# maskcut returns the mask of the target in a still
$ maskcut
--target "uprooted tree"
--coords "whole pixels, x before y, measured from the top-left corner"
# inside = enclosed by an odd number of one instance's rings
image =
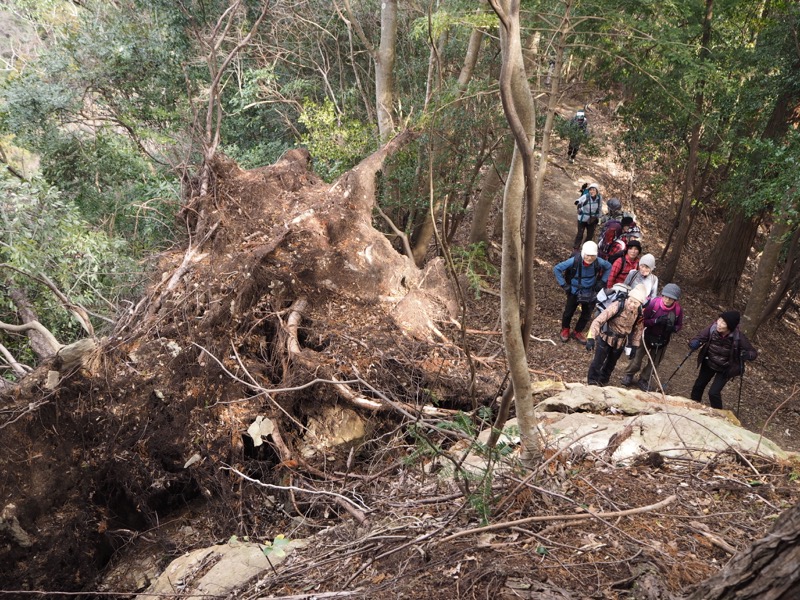
[[[402,415],[421,415],[429,394],[468,405],[462,394],[437,389],[448,376],[422,366],[433,346],[458,354],[461,350],[444,338],[437,325],[454,317],[454,294],[442,261],[436,259],[420,270],[371,225],[376,178],[384,159],[412,137],[408,132],[397,137],[332,184],[323,183],[311,170],[307,151],[291,150],[273,166],[246,171],[220,155],[212,159],[210,192],[190,199],[181,212],[191,234],[186,248],[163,254],[145,296],[122,317],[108,335],[65,347],[28,313],[14,329],[40,344],[40,366],[0,392],[6,417],[0,429],[2,447],[15,449],[7,459],[2,499],[4,519],[15,542],[0,551],[0,561],[31,573],[44,572],[56,553],[75,556],[74,580],[60,583],[59,589],[79,589],[92,574],[76,567],[87,554],[100,566],[120,542],[107,532],[142,531],[175,508],[201,497],[227,507],[232,491],[230,476],[219,465],[236,463],[248,452],[264,460],[264,467],[301,462],[314,472],[310,421],[325,421],[325,411],[357,408],[363,415],[381,411]],[[256,447],[245,432],[258,416],[271,422],[273,444]],[[399,348],[388,357],[381,348]]]
[[[287,477],[291,484],[313,487],[303,476],[324,475],[335,451],[316,461],[313,431],[332,418],[347,422],[380,410],[413,418],[424,425],[423,414],[448,412],[443,407],[423,406],[432,388],[453,407],[465,406],[466,375],[447,384],[437,357],[446,351],[463,361],[464,355],[438,331],[437,320],[449,320],[454,304],[450,283],[439,260],[420,270],[371,226],[375,177],[384,159],[409,137],[406,133],[328,186],[309,170],[309,155],[303,150],[290,151],[274,166],[246,171],[219,155],[211,162],[211,192],[192,199],[183,210],[192,234],[186,248],[163,255],[147,292],[104,339],[89,338],[65,347],[35,324],[35,315],[28,314],[18,331],[45,336],[43,363],[1,394],[0,444],[4,447],[0,562],[14,567],[1,576],[25,580],[34,589],[85,590],[119,547],[196,500],[216,506],[213,538],[259,525],[270,513],[258,491],[237,484],[243,469],[263,482]],[[696,589],[692,599],[792,598],[797,594],[798,506],[781,517],[771,534],[734,558],[725,570]],[[342,501],[336,508],[363,523],[365,516],[357,508]],[[361,427],[382,428],[377,419]],[[262,434],[273,442],[259,445]]]

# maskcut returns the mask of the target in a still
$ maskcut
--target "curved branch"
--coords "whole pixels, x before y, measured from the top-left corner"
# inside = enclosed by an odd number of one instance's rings
[[[22,325],[14,325],[5,323],[0,320],[0,329],[12,332],[19,333],[31,330],[34,330],[41,334],[46,341],[52,351],[53,354],[57,353],[63,346],[55,337],[51,332],[38,321],[31,321]]]

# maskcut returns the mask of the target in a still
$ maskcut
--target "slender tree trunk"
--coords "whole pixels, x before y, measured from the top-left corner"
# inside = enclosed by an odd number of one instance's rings
[[[376,108],[378,119],[379,137],[381,144],[385,144],[395,134],[395,126],[393,116],[394,92],[394,68],[396,53],[397,21],[397,0],[382,0],[381,7],[381,35],[379,48],[374,58],[376,70],[375,78],[376,98]]]
[[[480,54],[481,45],[485,34],[483,30],[475,28],[471,33],[465,58],[464,63],[460,72],[458,80],[458,84],[459,90],[464,91],[471,80]],[[483,8],[479,8],[477,12],[483,12]]]
[[[489,244],[488,223],[494,201],[504,182],[500,170],[508,164],[512,156],[514,146],[512,140],[508,143],[502,143],[500,150],[492,166],[487,170],[482,179],[479,196],[475,203],[469,237],[469,242],[473,244],[481,242]]]
[[[800,228],[795,228],[784,265],[784,269],[774,294],[765,307],[759,325],[772,316],[777,310],[782,300],[788,293],[791,287],[792,282],[798,270],[798,249],[800,246]]]
[[[794,187],[789,190],[779,206],[780,213],[774,221],[754,277],[752,287],[742,320],[742,330],[749,336],[754,336],[763,319],[772,285],[773,275],[778,264],[785,236],[793,229],[790,221],[798,189]],[[789,86],[777,98],[771,115],[762,135],[762,139],[779,141],[785,137],[791,124],[796,123],[799,92],[794,86]],[[800,69],[800,60],[792,64],[795,71]],[[772,299],[775,303],[780,303],[780,297]]]
[[[440,203],[435,195],[430,200],[434,205],[426,212],[422,223],[414,233],[413,240],[413,259],[417,265],[421,266],[427,253],[428,247],[434,234],[435,222],[435,216],[440,210]],[[470,81],[479,56],[480,47],[484,34],[481,30],[475,29],[471,34],[463,65],[457,83],[459,91],[459,100]],[[435,51],[432,45],[429,61],[428,83],[425,103],[426,109],[433,91],[432,80],[435,72],[441,79],[441,71],[438,59],[442,54],[447,37],[445,32],[441,34],[439,42],[439,50]],[[446,151],[442,150],[439,141],[439,136],[433,135],[429,150],[432,156],[430,164],[437,165],[443,160],[442,156]]]
[[[660,278],[668,282],[674,279],[678,266],[683,248],[688,237],[690,226],[689,216],[692,208],[700,142],[702,130],[702,117],[704,110],[704,91],[705,81],[701,80],[698,84],[698,91],[695,96],[695,103],[687,163],[681,197],[681,205],[678,220],[679,224],[671,245],[665,257],[665,265],[661,272]],[[706,62],[710,54],[709,46],[711,39],[711,23],[713,12],[713,0],[706,0],[706,7],[699,60],[701,65]]]
[[[500,92],[504,110],[515,139],[515,148],[505,189],[503,211],[503,250],[501,264],[501,309],[503,340],[513,388],[523,450],[521,460],[529,465],[542,455],[526,355],[526,344],[522,334],[524,325],[520,316],[522,301],[520,290],[523,269],[533,265],[524,265],[521,232],[523,205],[533,205],[532,144],[535,124],[532,99],[524,67],[520,33],[519,0],[490,0],[490,4],[501,20],[500,34],[503,59],[500,80]],[[525,289],[526,301],[532,302]],[[528,216],[535,219],[536,214]]]
[[[772,227],[760,259],[757,270],[754,276],[752,286],[746,308],[742,316],[741,329],[748,337],[752,338],[761,324],[770,293],[773,288],[773,275],[778,264],[785,237],[791,230],[788,219],[788,214],[784,206],[779,217]]]

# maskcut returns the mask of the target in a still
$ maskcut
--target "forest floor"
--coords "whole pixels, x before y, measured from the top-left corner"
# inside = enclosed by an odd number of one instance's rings
[[[275,322],[287,315],[270,304],[281,293],[272,282],[252,313],[216,319],[217,310],[243,298],[226,277],[241,267],[234,249],[257,252],[253,234],[274,232],[257,213],[260,201],[244,186],[239,197],[214,199],[230,211],[204,265],[217,277],[198,293],[190,285],[147,339],[120,342],[109,354],[119,354],[98,378],[66,380],[57,398],[29,404],[28,397],[2,411],[3,518],[12,523],[8,502],[15,501],[20,524],[34,537],[32,548],[13,547],[0,527],[0,597],[42,596],[45,591],[84,592],[83,598],[122,597],[142,590],[147,578],[187,551],[238,537],[263,542],[281,535],[312,542],[254,585],[236,593],[236,598],[493,598],[572,599],[676,598],[718,570],[733,554],[765,534],[780,512],[800,500],[797,469],[793,466],[724,452],[708,462],[652,456],[633,464],[615,465],[601,457],[581,454],[560,457],[532,473],[499,467],[487,477],[448,477],[446,453],[462,443],[454,426],[379,412],[368,417],[363,444],[308,459],[284,460],[267,444],[255,449],[244,432],[255,416],[276,410],[278,396],[244,389],[217,369],[207,353],[180,350],[217,346],[225,364],[272,386],[299,385],[295,392],[280,396],[283,414],[309,416],[340,399],[330,388],[299,386],[309,379],[285,381],[276,347],[286,345]],[[555,142],[540,211],[535,271],[537,311],[528,363],[535,378],[584,383],[590,358],[583,345],[558,340],[564,295],[553,277],[552,266],[570,256],[575,230],[575,199],[583,182],[599,181],[604,197],[620,197],[644,230],[646,251],[659,258],[671,220],[671,202],[638,188],[634,194],[613,143],[616,125],[604,108],[588,109],[596,151],[568,164],[565,142]],[[468,360],[457,344],[425,342],[400,336],[380,308],[353,304],[340,294],[306,313],[300,340],[340,376],[366,380],[387,398],[436,403],[439,409],[470,411]],[[764,434],[787,450],[800,450],[800,405],[796,402],[795,371],[800,351],[797,322],[766,323],[753,343],[760,353],[742,381],[739,417],[744,427]],[[685,329],[674,337],[662,365],[662,379],[669,376],[686,356],[688,339],[728,308],[701,291],[703,263],[722,224],[719,215],[700,214],[693,226],[709,235],[692,235],[676,278],[683,291]],[[486,293],[468,295],[465,325],[476,332],[467,336],[478,382],[476,404],[493,405],[507,372],[499,333],[498,279],[485,277]],[[693,361],[687,361],[669,384],[671,394],[687,394],[697,370]],[[739,402],[739,380],[723,390],[725,406],[734,409]],[[450,323],[438,323],[442,332],[454,341],[460,331]],[[307,419],[295,429],[286,418],[287,440],[311,424]],[[288,174],[286,187],[300,187],[305,175]],[[499,526],[494,531],[466,532],[489,523]],[[241,474],[279,488],[250,485]],[[615,513],[642,507],[642,512],[622,517]],[[208,312],[193,312],[203,301],[207,294]],[[588,510],[607,516],[583,520]],[[462,433],[477,424],[461,420]],[[619,384],[622,364],[610,382]],[[168,260],[180,265],[182,251]],[[562,107],[566,117],[578,106]],[[201,459],[187,467],[193,452]]]

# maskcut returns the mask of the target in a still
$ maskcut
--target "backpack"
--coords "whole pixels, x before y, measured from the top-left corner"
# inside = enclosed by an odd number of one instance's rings
[[[624,282],[615,284],[612,287],[609,293],[602,289],[598,294],[596,307],[593,316],[594,319],[604,310],[610,306],[614,302],[619,300],[622,306],[632,288],[632,283],[638,271],[633,270],[628,273]],[[609,321],[616,317],[622,309],[621,306]],[[640,305],[639,316],[643,313]]]
[[[621,231],[621,222],[615,219],[608,219],[603,225],[600,232],[598,240],[598,255],[602,258],[608,260],[609,252],[611,252],[614,245],[617,240],[620,239]]]
[[[616,304],[616,309],[613,315],[601,326],[600,331],[603,334],[616,338],[627,338],[630,333],[620,334],[615,332],[610,329],[610,323],[619,316],[619,314],[623,311],[628,294],[626,290],[623,297],[619,295],[613,300]],[[637,310],[637,321],[643,317],[643,308],[641,304]],[[623,284],[615,284],[614,288],[618,285],[625,285]]]
[[[623,258],[626,254],[627,250],[627,246],[626,241],[622,238],[618,238],[614,243],[606,260],[610,262],[613,265],[618,259]]]

